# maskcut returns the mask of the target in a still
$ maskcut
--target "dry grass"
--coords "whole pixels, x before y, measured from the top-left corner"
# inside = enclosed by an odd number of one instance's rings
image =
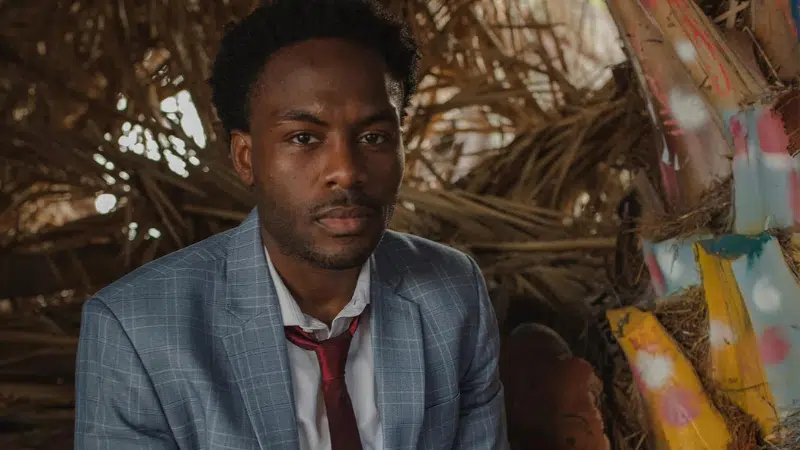
[[[728,178],[715,184],[701,196],[701,200],[694,207],[684,207],[670,213],[654,214],[648,217],[643,217],[636,232],[644,238],[657,242],[673,238],[685,238],[699,234],[721,235],[730,231],[732,223],[732,179]]]
[[[787,431],[783,437],[783,444],[778,448],[781,450],[795,450],[800,449],[800,410],[789,415],[783,422],[783,428]]]
[[[136,266],[234,225],[251,207],[252,199],[231,170],[209,100],[207,67],[224,23],[247,12],[256,2],[240,1],[205,12],[192,8],[192,3],[61,3],[53,10],[19,7],[2,16],[7,63],[0,72],[4,88],[0,167],[8,175],[0,188],[0,244],[9,258],[1,259],[0,298],[46,296],[66,290],[88,293]],[[627,187],[628,171],[650,158],[647,122],[638,99],[612,81],[591,81],[602,73],[605,55],[592,52],[592,41],[579,41],[582,31],[551,25],[513,2],[453,2],[399,2],[396,8],[411,18],[423,50],[422,81],[406,130],[408,172],[393,227],[451,243],[477,254],[487,272],[516,279],[519,267],[544,270],[559,299],[592,292],[596,288],[583,286],[596,276],[550,268],[564,254],[569,262],[600,270],[615,238],[614,204]],[[207,142],[201,147],[178,123],[179,118],[161,111],[160,100],[185,90],[191,93]],[[116,149],[125,129],[139,127],[171,139],[144,156]],[[92,203],[100,192],[113,194],[120,199],[114,212],[98,217]],[[579,26],[595,13],[566,11],[563,5],[550,12],[566,25]],[[526,283],[514,281],[514,292],[541,295]],[[170,171],[168,157],[186,169],[188,177]],[[158,229],[162,238],[152,240],[146,231]],[[131,222],[137,225],[135,239],[129,240]],[[124,98],[124,108],[115,106]]]
[[[250,210],[253,201],[232,172],[210,100],[208,68],[224,25],[252,9],[258,1],[202,2],[140,2],[127,0],[90,2],[62,1],[47,4],[0,2],[0,253],[0,407],[0,448],[41,448],[54,439],[62,446],[71,424],[72,372],[81,301],[98,288],[141,264],[235,225]],[[519,1],[399,0],[389,6],[409,18],[422,45],[421,84],[406,125],[407,172],[393,226],[459,247],[475,256],[485,272],[501,318],[509,303],[543,305],[553,311],[571,310],[571,342],[586,343],[585,326],[579,327],[585,297],[604,288],[606,268],[616,246],[618,200],[629,190],[633,170],[655,168],[650,126],[641,99],[629,89],[629,75],[623,67],[612,79],[607,66],[622,60],[613,29],[602,30],[603,10],[579,0],[529,9]],[[183,91],[190,92],[206,142],[199,142],[180,125],[181,116],[164,111],[160,101]],[[103,192],[117,197],[116,208],[103,216],[94,210],[94,199]],[[119,142],[132,129],[142,132],[122,153]],[[144,148],[144,129],[157,139],[154,148]]]

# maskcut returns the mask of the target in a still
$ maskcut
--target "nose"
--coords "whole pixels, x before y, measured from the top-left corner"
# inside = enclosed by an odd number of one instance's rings
[[[340,189],[349,190],[360,186],[364,184],[366,174],[363,165],[363,157],[360,153],[357,145],[349,139],[344,138],[334,140],[326,153],[327,159],[326,164],[325,181],[327,186],[331,189]]]

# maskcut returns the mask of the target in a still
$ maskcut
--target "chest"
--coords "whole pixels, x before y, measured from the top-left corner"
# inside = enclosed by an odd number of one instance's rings
[[[200,449],[226,448],[284,450],[325,449],[327,420],[320,384],[320,367],[314,352],[288,345],[278,332],[265,333],[266,327],[256,319],[236,333],[221,337],[204,336],[202,342],[148,355],[153,380],[162,398],[171,427],[181,448]],[[445,449],[451,447],[458,427],[460,356],[458,333],[434,333],[422,323],[415,333],[404,331],[416,329],[393,315],[391,334],[376,328],[374,320],[363,321],[350,344],[345,376],[364,449],[385,450]]]

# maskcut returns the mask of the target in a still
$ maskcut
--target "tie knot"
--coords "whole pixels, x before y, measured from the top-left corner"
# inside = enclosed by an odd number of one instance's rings
[[[292,343],[306,350],[314,351],[317,356],[323,382],[343,378],[345,373],[345,368],[351,341],[359,322],[359,317],[355,317],[347,330],[338,336],[322,341],[318,341],[309,333],[296,326],[285,328],[287,339]]]
[[[345,368],[352,336],[347,332],[336,337],[322,342],[315,348],[319,363],[323,382],[344,377],[345,373]]]

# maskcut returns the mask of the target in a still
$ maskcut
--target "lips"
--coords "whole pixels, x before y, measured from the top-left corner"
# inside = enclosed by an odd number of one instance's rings
[[[375,211],[369,208],[363,207],[337,207],[325,211],[317,218],[317,222],[331,234],[335,236],[355,236],[364,233],[376,215]]]

